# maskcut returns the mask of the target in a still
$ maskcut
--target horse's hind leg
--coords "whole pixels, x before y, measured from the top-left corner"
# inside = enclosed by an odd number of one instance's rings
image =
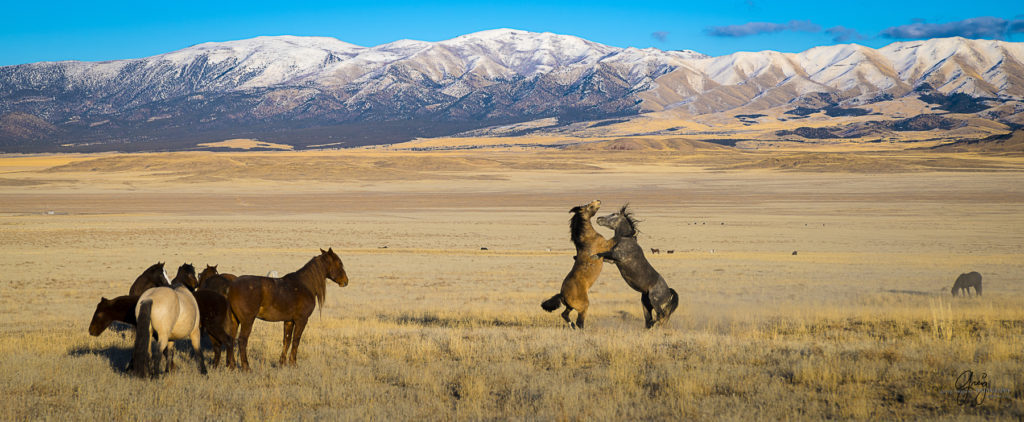
[[[238,337],[239,359],[239,363],[242,370],[249,370],[249,363],[247,357],[247,343],[253,327],[254,322],[254,318],[249,318],[249,319],[241,323],[241,329]]]
[[[200,331],[197,327],[191,334],[190,338],[193,350],[194,355],[198,363],[199,369],[201,374],[206,375],[208,371],[205,365],[201,349],[201,336]]]
[[[654,320],[652,315],[652,311],[653,307],[651,303],[650,298],[648,293],[642,293],[641,299],[641,303],[642,303],[645,322],[645,327],[649,329],[653,327],[655,321]]]
[[[293,333],[295,325],[293,321],[285,321],[284,323],[283,344],[283,348],[280,356],[279,363],[282,366],[286,364],[286,359],[289,348],[292,344]]]
[[[577,328],[581,330],[584,329],[585,318],[587,310],[587,307],[584,307],[578,310],[577,309],[577,313],[576,328]]]
[[[228,312],[228,318],[226,330],[231,340],[237,338],[239,325],[232,312]],[[235,369],[235,341],[229,341],[226,345],[226,361],[225,365],[230,369]]]
[[[296,320],[293,334],[292,339],[290,361],[292,365],[296,364],[297,356],[297,350],[299,346],[302,334],[307,323],[308,319]]]
[[[575,324],[571,320],[569,315],[572,310],[572,308],[567,305],[564,310],[561,314],[562,319],[563,318],[570,328],[575,328]]]

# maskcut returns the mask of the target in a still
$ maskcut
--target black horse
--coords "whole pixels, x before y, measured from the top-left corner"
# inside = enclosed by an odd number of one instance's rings
[[[616,213],[597,218],[597,223],[615,231],[612,241],[615,245],[610,251],[596,254],[596,256],[616,264],[623,278],[630,287],[642,293],[641,300],[643,306],[646,327],[651,328],[657,323],[665,324],[678,305],[678,294],[668,286],[664,279],[645,258],[642,248],[638,245],[636,237],[638,233],[636,226],[637,222],[626,204]],[[652,317],[652,309],[656,315]]]

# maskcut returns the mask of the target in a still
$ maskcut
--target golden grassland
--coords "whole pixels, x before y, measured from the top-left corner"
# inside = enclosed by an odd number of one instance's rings
[[[1024,196],[1021,157],[960,154],[857,154],[801,156],[803,166],[749,165],[774,160],[793,162],[791,154],[741,154],[692,151],[605,152],[499,151],[419,152],[359,150],[331,152],[200,153],[0,157],[0,378],[0,419],[333,419],[825,419],[1018,419],[1024,416]],[[349,287],[328,286],[326,306],[311,317],[295,367],[277,367],[282,325],[257,321],[250,345],[251,373],[214,369],[204,378],[181,346],[175,371],[156,380],[133,380],[120,371],[129,358],[133,332],[119,328],[91,338],[85,330],[98,298],[125,294],[133,279],[152,262],[166,261],[169,272],[183,261],[238,274],[292,271],[328,245],[340,253],[351,280]],[[595,198],[604,200],[604,213],[629,200],[642,220],[640,245],[663,250],[647,257],[680,294],[680,309],[666,326],[644,331],[638,297],[608,264],[593,289],[586,332],[570,331],[538,305],[558,289],[573,256],[567,209]],[[967,369],[989,384],[981,404],[958,404],[955,381]],[[984,274],[984,298],[950,298],[949,289],[957,274],[973,270]],[[880,172],[864,166],[891,163]]]

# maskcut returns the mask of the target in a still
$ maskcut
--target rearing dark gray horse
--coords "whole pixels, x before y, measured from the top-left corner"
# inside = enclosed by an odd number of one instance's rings
[[[665,280],[646,259],[642,249],[637,242],[636,221],[626,203],[618,212],[597,218],[597,224],[612,229],[615,233],[612,241],[615,245],[610,251],[597,254],[596,256],[616,264],[625,282],[634,289],[642,293],[641,299],[644,309],[645,327],[650,328],[657,323],[665,323],[678,306],[678,295],[675,290],[669,288]],[[652,317],[652,309],[656,315]]]

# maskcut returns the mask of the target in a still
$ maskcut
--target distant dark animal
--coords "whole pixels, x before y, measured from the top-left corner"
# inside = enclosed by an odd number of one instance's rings
[[[600,208],[601,201],[595,200],[588,204],[575,207],[569,211],[573,214],[569,221],[570,237],[576,248],[573,267],[563,280],[560,292],[540,304],[544,310],[551,312],[564,305],[565,309],[561,316],[570,327],[583,329],[586,315],[589,306],[588,291],[600,274],[603,264],[602,259],[595,259],[593,255],[610,250],[613,244],[597,232],[591,223],[591,219]],[[576,310],[577,314],[576,323],[572,322],[569,315],[572,310]]]
[[[616,264],[622,277],[631,288],[640,292],[646,327],[651,328],[657,323],[665,324],[678,305],[678,295],[675,290],[669,288],[665,280],[646,259],[641,248],[637,242],[637,222],[626,203],[618,212],[597,218],[597,224],[612,229],[615,233],[612,241],[614,245],[610,251],[596,254],[596,256],[610,261]],[[656,315],[652,317],[652,309]]]
[[[652,254],[656,254],[660,253],[660,249],[655,248],[651,248],[651,250]]]
[[[481,247],[480,250],[485,251],[490,250],[486,247]]]
[[[229,332],[233,335],[238,332],[237,342],[239,350],[239,362],[242,369],[249,369],[247,354],[247,344],[256,318],[273,322],[284,322],[283,348],[279,361],[282,366],[287,362],[295,365],[298,346],[309,317],[318,303],[322,309],[326,288],[327,277],[343,288],[349,281],[342,262],[336,253],[331,249],[325,251],[321,249],[321,254],[313,258],[301,268],[280,278],[246,275],[238,277],[228,291],[228,299],[231,311],[238,325],[232,326]],[[232,348],[229,346],[227,366],[234,367],[234,358]],[[236,331],[240,325],[241,331]],[[287,356],[290,348],[291,354]]]
[[[212,266],[207,265],[207,267],[200,273],[198,278],[199,282],[199,289],[203,289],[215,291],[225,296],[225,298],[231,285],[237,277],[235,275],[226,273],[218,273],[216,265]]]
[[[146,290],[153,287],[166,287],[170,285],[166,272],[164,268],[164,263],[159,262],[147,268],[135,281],[130,288],[128,295],[139,296]]]
[[[206,374],[207,372],[200,348],[200,315],[197,302],[192,294],[183,284],[176,283],[169,287],[154,287],[147,290],[140,296],[136,308],[136,335],[133,356],[133,375],[143,377],[160,373],[160,356],[164,355],[166,359],[164,371],[169,371],[173,364],[172,356],[168,347],[173,340],[188,338],[192,345],[194,356],[198,363],[200,373]],[[155,333],[157,340],[157,354],[152,354],[150,341]]]
[[[962,295],[969,296],[971,287],[975,288],[975,292],[978,296],[982,296],[982,277],[980,273],[976,272],[962,273],[956,280],[951,290],[952,296],[957,296],[958,292]]]
[[[798,251],[793,251],[791,255],[795,256],[798,255]]]
[[[126,295],[113,298],[114,299],[101,298],[95,310],[89,326],[89,334],[92,336],[98,336],[109,327],[112,322],[118,321],[135,326],[136,322],[135,310],[139,296]]]
[[[667,252],[666,250],[667,254],[674,254],[675,252],[675,250],[667,250]]]

